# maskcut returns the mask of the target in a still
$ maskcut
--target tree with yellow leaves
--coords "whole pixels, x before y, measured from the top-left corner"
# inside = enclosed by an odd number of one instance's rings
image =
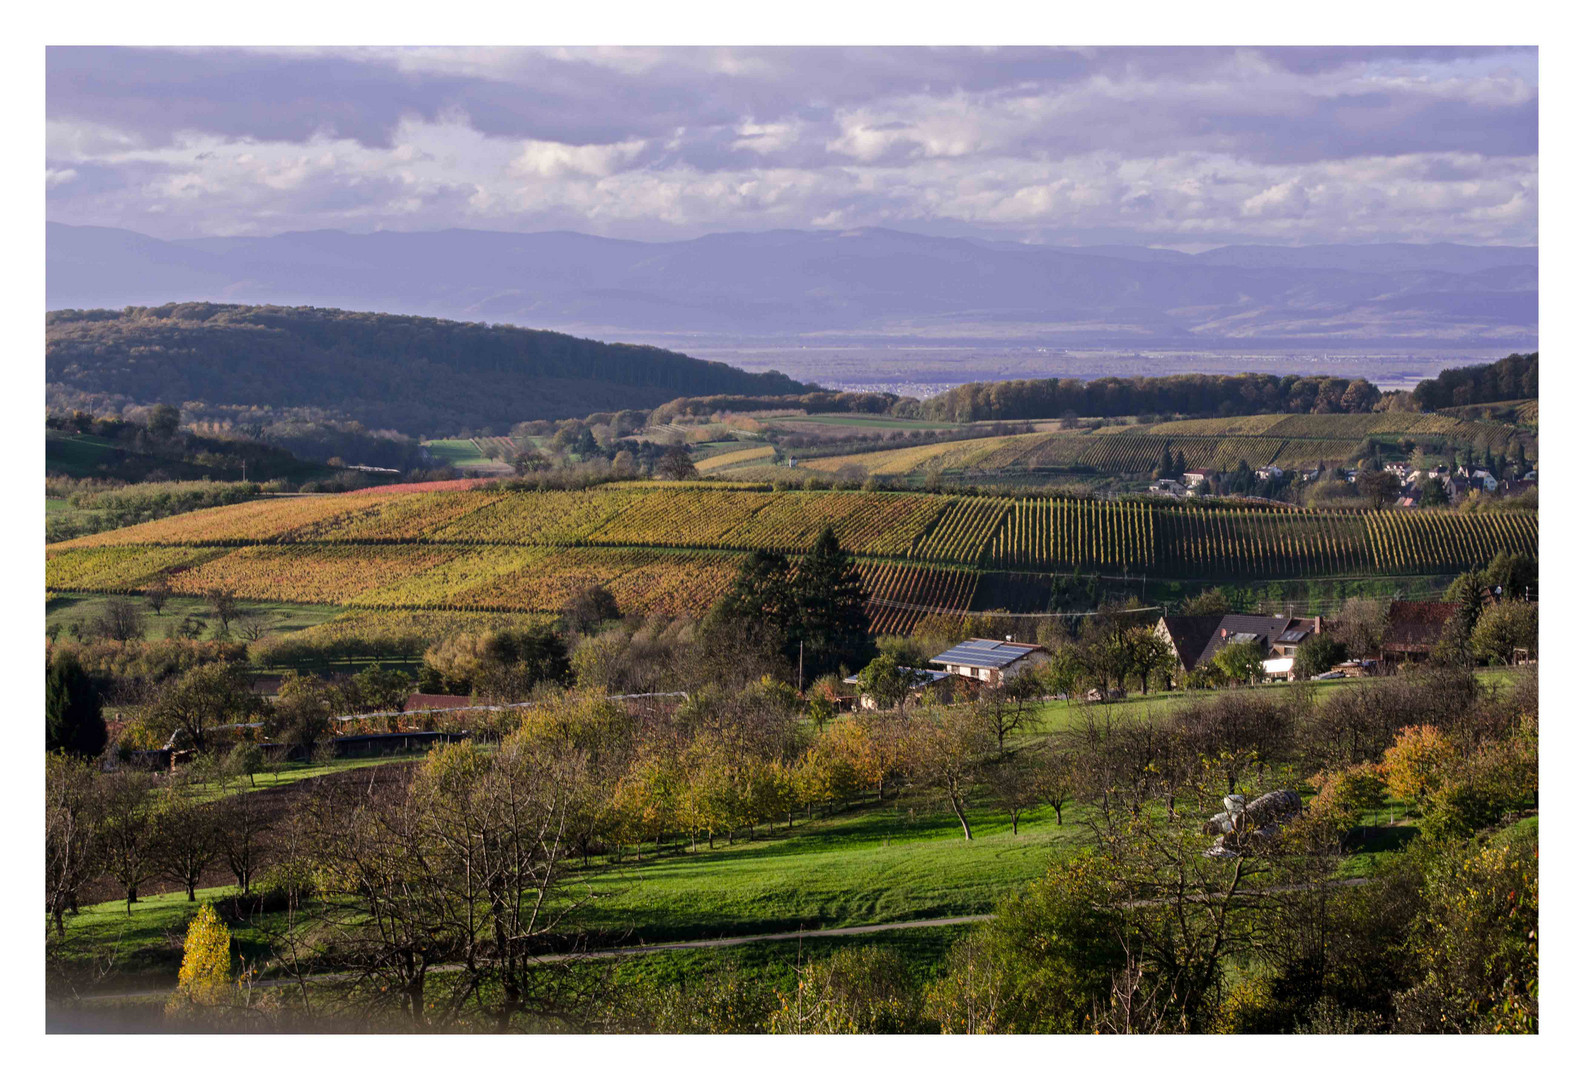
[[[196,1007],[216,1007],[226,1003],[231,989],[231,937],[228,929],[219,918],[212,904],[206,901],[188,926],[177,990],[167,1005],[167,1014],[180,1013]]]
[[[1419,804],[1444,783],[1457,761],[1457,751],[1451,741],[1437,728],[1431,725],[1406,726],[1383,756],[1382,771],[1388,790],[1393,797]]]

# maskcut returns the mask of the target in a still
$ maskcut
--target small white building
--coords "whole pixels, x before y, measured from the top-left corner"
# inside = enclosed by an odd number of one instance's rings
[[[1187,494],[1187,490],[1182,483],[1175,480],[1163,478],[1153,482],[1150,489],[1152,493],[1163,494],[1181,498]]]
[[[1284,471],[1279,467],[1273,465],[1269,465],[1256,470],[1256,474],[1261,480],[1279,479],[1284,476]]]
[[[1015,642],[1008,640],[984,639],[969,639],[931,659],[930,663],[940,665],[947,672],[995,686],[1049,655],[1045,647],[1035,644]]]

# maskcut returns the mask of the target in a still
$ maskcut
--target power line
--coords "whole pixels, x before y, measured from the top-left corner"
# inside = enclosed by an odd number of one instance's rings
[[[1104,612],[1098,611],[1017,613],[1002,611],[987,611],[945,608],[939,606],[921,605],[872,597],[867,603],[900,610],[915,611],[930,614],[1001,616],[1015,618],[1068,618],[1087,617],[1105,614],[1121,614],[1163,610],[1160,606],[1140,607]]]

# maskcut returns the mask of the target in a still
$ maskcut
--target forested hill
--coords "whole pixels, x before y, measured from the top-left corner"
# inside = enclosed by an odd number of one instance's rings
[[[380,428],[427,434],[630,408],[650,408],[683,395],[800,393],[813,389],[777,373],[757,374],[654,347],[605,343],[552,332],[417,317],[315,308],[182,303],[124,310],[59,310],[46,315],[46,380],[51,405],[103,411],[126,404],[182,403],[256,407],[264,416],[274,410],[316,408]]]
[[[1424,409],[1439,409],[1485,403],[1538,398],[1538,353],[1522,354],[1514,353],[1495,363],[1443,370],[1436,378],[1421,381],[1414,391],[1414,398]]]

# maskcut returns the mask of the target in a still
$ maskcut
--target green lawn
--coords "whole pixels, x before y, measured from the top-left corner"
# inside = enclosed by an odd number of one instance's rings
[[[77,477],[96,475],[100,463],[108,463],[125,456],[124,452],[111,441],[97,436],[78,434],[69,435],[53,432],[46,432],[46,472]]]
[[[460,468],[489,464],[488,459],[484,458],[473,441],[469,439],[441,439],[422,443],[423,448],[445,464]]]
[[[109,990],[151,982],[173,984],[179,967],[186,928],[202,902],[211,901],[219,907],[237,893],[232,887],[197,889],[198,902],[189,903],[184,892],[142,896],[128,916],[125,902],[111,902],[84,907],[78,916],[68,918],[65,942],[56,946],[52,926],[49,930],[52,963],[72,973],[79,980],[91,978],[97,989]],[[262,958],[267,952],[270,929],[280,923],[279,915],[265,915],[243,920],[229,919],[235,953],[246,961]]]
[[[833,818],[773,829],[767,838],[707,848],[701,838],[699,852],[670,855],[592,874],[586,881],[599,895],[596,926],[608,932],[630,934],[632,941],[661,941],[880,923],[987,912],[1010,890],[1039,876],[1055,854],[1083,836],[1071,819],[1061,828],[1048,808],[1026,813],[1014,838],[1006,816],[985,807],[969,812],[976,839],[966,842],[954,817],[930,805],[906,798],[880,806],[871,803]]]
[[[662,952],[622,960],[617,964],[615,978],[617,985],[661,987],[694,984],[724,971],[734,970],[747,982],[791,995],[795,990],[798,967],[829,956],[835,950],[860,946],[877,946],[892,949],[903,957],[911,974],[921,983],[941,975],[951,946],[973,929],[971,923],[946,926],[887,931],[856,937],[828,937],[752,943],[731,948]]]
[[[701,838],[699,852],[671,852],[614,867],[593,866],[583,881],[600,896],[591,908],[590,929],[619,945],[858,925],[987,912],[1008,892],[1040,875],[1057,851],[1082,837],[1079,826],[1056,827],[1051,811],[1029,812],[1020,823],[1020,836],[1012,837],[1006,817],[984,809],[970,814],[976,839],[966,842],[952,815],[907,799],[880,807],[872,802],[833,817],[772,829],[766,838],[708,849]],[[60,957],[76,969],[115,956],[115,971],[172,980],[179,962],[181,937],[196,908],[181,892],[144,896],[128,916],[123,902],[109,902],[88,907],[68,922],[67,944]],[[233,923],[232,932],[241,956],[259,956],[275,914]],[[321,769],[305,766],[282,774],[278,782],[304,779]],[[230,898],[233,888],[200,890],[199,901]],[[372,762],[338,763],[331,768],[377,764]]]
[[[342,609],[326,605],[310,605],[263,601],[243,601],[238,603],[246,613],[255,613],[265,620],[267,635],[282,634],[304,629],[327,621],[341,613]],[[189,597],[171,597],[157,616],[144,602],[143,607],[146,618],[146,637],[150,639],[165,638],[189,615],[207,623],[202,638],[211,640],[221,628],[207,600]],[[110,597],[102,594],[74,593],[55,593],[46,603],[46,628],[56,627],[64,638],[67,628],[73,622],[86,625],[102,612]],[[240,641],[238,620],[233,620],[231,630],[233,639]]]

